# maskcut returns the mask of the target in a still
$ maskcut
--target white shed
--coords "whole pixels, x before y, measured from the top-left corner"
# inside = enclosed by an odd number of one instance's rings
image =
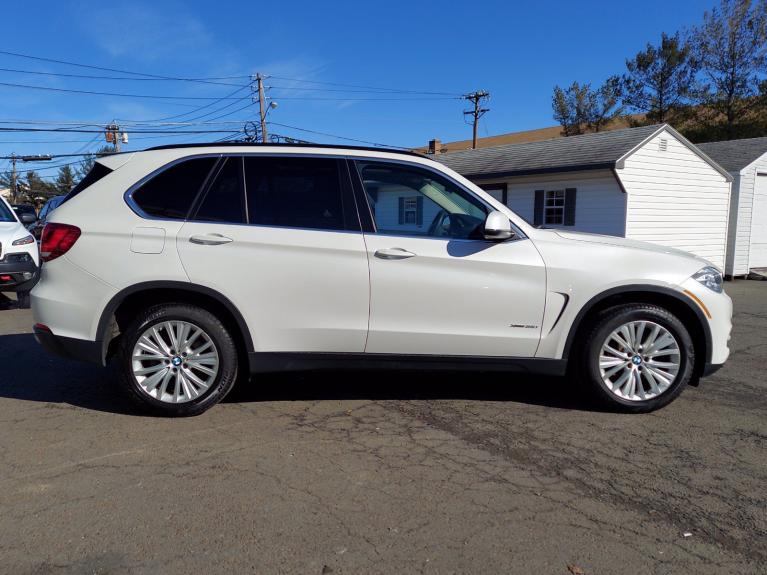
[[[733,177],[726,266],[726,275],[737,276],[747,275],[752,269],[767,268],[767,137],[756,138],[698,144],[701,149],[731,173]]]
[[[539,141],[433,155],[435,159],[477,183],[534,225],[613,235],[652,242],[688,251],[706,258],[724,269],[726,251],[731,175],[693,144],[668,125],[663,124]]]

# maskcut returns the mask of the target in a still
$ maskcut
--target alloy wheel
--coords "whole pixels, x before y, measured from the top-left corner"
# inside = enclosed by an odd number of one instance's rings
[[[167,321],[153,325],[145,330],[138,339],[132,351],[132,372],[141,390],[152,398],[167,403],[183,403],[194,400],[204,394],[213,384],[218,374],[220,362],[217,348],[210,336],[200,327],[185,321]]]
[[[601,348],[599,359],[599,368],[603,382],[612,393],[622,399],[632,401],[643,401],[657,397],[669,389],[676,379],[681,367],[681,352],[678,342],[670,331],[657,323],[650,321],[632,321],[619,326],[605,340]]]

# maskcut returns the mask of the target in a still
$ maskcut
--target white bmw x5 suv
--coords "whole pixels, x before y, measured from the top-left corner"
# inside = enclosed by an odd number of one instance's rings
[[[671,402],[685,387],[722,365],[727,358],[732,306],[723,290],[722,273],[708,262],[684,252],[619,238],[535,228],[459,174],[418,154],[354,147],[209,144],[165,147],[105,157],[57,209],[44,229],[41,246],[42,276],[31,294],[37,340],[48,350],[68,358],[117,363],[122,383],[132,397],[156,412],[174,416],[199,414],[223,399],[241,374],[279,370],[351,367],[493,370],[562,375],[583,381],[608,407],[631,412],[651,411]]]

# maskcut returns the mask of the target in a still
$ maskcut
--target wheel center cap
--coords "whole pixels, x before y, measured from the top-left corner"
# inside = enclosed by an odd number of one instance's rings
[[[176,356],[172,358],[171,362],[173,366],[177,367],[182,364],[182,359],[178,356]]]
[[[635,355],[631,360],[633,364],[637,366],[641,365],[642,361],[642,360],[641,356],[637,355]]]

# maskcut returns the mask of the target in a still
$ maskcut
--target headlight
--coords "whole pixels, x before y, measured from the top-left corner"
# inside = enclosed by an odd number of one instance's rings
[[[31,235],[29,235],[22,238],[16,240],[12,242],[12,246],[26,245],[34,243],[35,241],[34,237]]]
[[[721,293],[723,290],[723,278],[721,272],[717,269],[711,266],[707,266],[696,273],[691,277],[706,287],[717,293]]]

